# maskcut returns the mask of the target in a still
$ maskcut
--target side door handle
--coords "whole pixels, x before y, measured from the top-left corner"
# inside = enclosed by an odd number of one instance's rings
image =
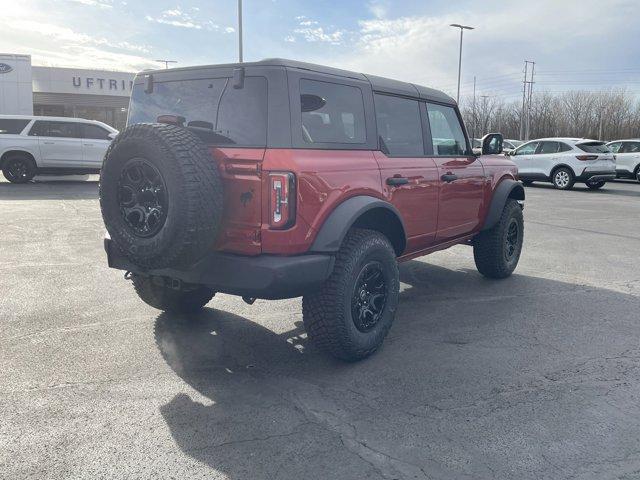
[[[82,145],[87,146],[93,146],[93,144],[91,143],[85,143]]]
[[[52,145],[56,143],[52,141],[44,141],[43,144]]]
[[[395,177],[390,177],[386,179],[386,184],[392,186],[397,186],[404,185],[409,183],[409,179],[405,177],[399,177],[393,176]]]
[[[446,181],[444,182],[450,183],[458,179],[458,176],[452,173],[449,172],[441,176],[441,180]]]

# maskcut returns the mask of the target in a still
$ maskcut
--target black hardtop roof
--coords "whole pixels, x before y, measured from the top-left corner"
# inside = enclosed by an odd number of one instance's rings
[[[452,105],[456,104],[455,100],[446,94],[438,90],[410,83],[373,75],[365,74],[322,65],[293,60],[278,58],[268,58],[261,61],[188,67],[174,68],[140,72],[139,75],[152,74],[160,74],[186,72],[196,70],[205,70],[211,68],[232,68],[258,66],[275,66],[307,70],[320,73],[356,79],[369,82],[375,91],[420,98]]]

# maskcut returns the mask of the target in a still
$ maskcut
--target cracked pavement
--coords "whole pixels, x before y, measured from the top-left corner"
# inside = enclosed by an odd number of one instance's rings
[[[640,184],[618,181],[595,193],[578,186],[574,192],[560,192],[543,185],[527,188],[524,254],[513,278],[490,282],[476,273],[470,248],[459,246],[401,266],[401,298],[396,321],[381,351],[366,361],[348,365],[325,357],[308,344],[301,323],[301,300],[257,301],[252,307],[233,297],[219,294],[202,313],[191,317],[163,314],[141,303],[121,273],[107,268],[102,248],[103,230],[95,182],[53,182],[16,185],[0,182],[0,474],[0,478],[77,479],[117,478],[262,479],[640,479],[640,262]]]

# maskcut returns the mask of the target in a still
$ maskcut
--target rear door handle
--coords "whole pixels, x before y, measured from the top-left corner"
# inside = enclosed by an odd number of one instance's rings
[[[404,185],[409,183],[409,179],[405,177],[397,177],[393,176],[395,177],[390,177],[386,179],[386,184],[392,186],[397,186]]]
[[[458,176],[454,174],[450,173],[447,173],[441,176],[441,180],[442,180],[448,183],[452,182],[458,179]]]
[[[93,146],[93,144],[91,143],[85,143],[82,145],[87,146]]]
[[[44,141],[43,143],[48,145],[52,145],[56,143],[55,142],[49,141]]]

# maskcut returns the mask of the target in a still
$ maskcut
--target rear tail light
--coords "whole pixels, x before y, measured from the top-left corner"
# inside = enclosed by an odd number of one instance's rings
[[[596,160],[598,159],[598,155],[578,155],[575,157],[579,160],[584,161]]]
[[[277,229],[282,229],[290,227],[295,221],[296,192],[295,189],[295,175],[290,172],[273,172],[269,174],[270,190],[270,227]]]

